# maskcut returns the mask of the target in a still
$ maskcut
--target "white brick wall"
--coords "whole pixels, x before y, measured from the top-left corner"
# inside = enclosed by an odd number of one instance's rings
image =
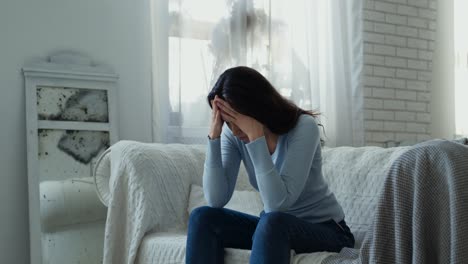
[[[401,144],[412,144],[429,138],[431,117],[429,110],[430,93],[429,86],[432,76],[432,61],[434,45],[436,22],[436,0],[365,0],[364,11],[364,76],[364,97],[365,138],[367,145],[386,146],[393,146]]]

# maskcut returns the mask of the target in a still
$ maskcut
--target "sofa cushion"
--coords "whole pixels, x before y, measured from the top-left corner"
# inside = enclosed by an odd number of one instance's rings
[[[185,264],[186,233],[175,232],[173,233],[153,233],[145,236],[141,245],[140,246],[138,256],[136,263],[141,264],[155,263],[174,264]],[[249,263],[250,250],[246,250],[227,248],[225,251],[225,264],[232,264]]]
[[[145,236],[139,248],[138,256],[136,262],[138,264],[146,264],[150,263],[159,264],[185,264],[186,233],[177,232],[171,233],[169,231],[164,233],[152,233]],[[318,252],[310,254],[302,254],[296,255],[293,250],[291,253],[292,259],[291,264],[317,264],[327,257],[337,253],[325,252]],[[225,248],[225,264],[242,264],[249,263],[250,254],[250,250],[235,249],[231,248]]]
[[[186,234],[177,232],[171,233],[162,232],[160,233],[153,233],[145,235],[140,245],[138,254],[135,263],[154,263],[181,264],[185,264],[185,252]]]
[[[225,207],[226,208],[238,211],[252,215],[258,216],[263,209],[263,204],[260,196],[257,191],[235,190],[231,199]],[[192,210],[198,207],[208,205],[204,197],[203,190],[204,189],[200,186],[192,183],[189,197],[188,210],[189,215]]]

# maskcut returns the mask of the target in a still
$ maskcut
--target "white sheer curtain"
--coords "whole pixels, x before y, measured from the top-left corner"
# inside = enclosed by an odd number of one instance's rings
[[[217,77],[226,69],[233,66],[242,65],[253,67],[265,75],[280,92],[284,96],[292,100],[303,109],[322,112],[320,120],[325,129],[324,138],[327,146],[350,145],[358,146],[363,144],[362,98],[360,75],[363,63],[362,59],[361,0],[297,0],[293,1],[269,0],[152,0],[153,46],[153,126],[154,142],[204,143],[208,132],[210,112],[206,97]]]

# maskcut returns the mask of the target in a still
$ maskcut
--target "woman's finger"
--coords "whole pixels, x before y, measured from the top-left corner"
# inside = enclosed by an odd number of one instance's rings
[[[217,111],[214,115],[214,120],[215,122],[219,121],[218,118],[219,118],[219,114]]]
[[[221,99],[217,98],[216,97],[213,101],[213,105],[218,105],[221,101]]]
[[[222,125],[223,120],[221,114],[221,112],[219,108],[217,108],[216,113],[216,117],[215,117],[217,121],[221,123]]]
[[[225,108],[218,107],[220,108],[218,108],[219,110],[220,111],[226,115],[228,115],[231,119],[236,120],[237,120],[237,116],[235,113],[234,115],[232,111],[225,111]]]
[[[218,109],[217,108],[216,115],[216,120],[217,120],[221,122],[224,120],[221,118],[221,111]]]
[[[237,115],[237,112],[230,107],[226,103],[218,101],[218,103],[217,104],[219,108],[228,114],[234,117]]]
[[[218,112],[217,109],[217,107],[215,103],[213,101],[212,106],[212,117],[215,117],[217,112]]]
[[[235,123],[235,119],[233,118],[229,115],[222,111],[220,111],[222,118],[225,122],[231,122]]]
[[[219,99],[219,98],[216,94],[213,100],[212,99],[212,104],[216,104],[216,103]]]

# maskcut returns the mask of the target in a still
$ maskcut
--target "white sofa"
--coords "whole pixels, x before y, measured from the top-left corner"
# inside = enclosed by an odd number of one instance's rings
[[[185,263],[185,247],[186,231],[189,213],[193,208],[204,204],[203,195],[197,186],[201,186],[206,145],[160,144],[149,144],[125,141],[116,144],[135,145],[132,151],[139,152],[135,155],[145,157],[146,161],[140,162],[138,166],[157,168],[152,170],[156,179],[164,179],[165,186],[172,184],[177,185],[178,192],[169,191],[157,195],[171,200],[171,207],[169,211],[167,205],[161,206],[161,202],[155,204],[159,217],[168,217],[164,219],[154,219],[156,228],[144,236],[139,246],[135,263]],[[323,148],[323,174],[343,208],[346,216],[345,220],[350,227],[356,239],[356,248],[360,246],[367,230],[372,222],[378,197],[383,184],[386,172],[394,159],[407,150],[407,147],[386,148],[374,147],[339,147],[335,148]],[[260,198],[250,185],[244,169],[242,165],[236,188],[236,192],[227,207],[248,212],[260,212],[262,208]],[[111,160],[112,147],[100,157],[94,172],[97,193],[104,205],[108,206],[111,195],[109,186],[111,179],[111,164],[121,162],[117,160]],[[336,253],[322,252],[307,254],[296,254],[293,251],[291,263],[300,264],[320,263],[323,258]],[[226,264],[243,263],[248,263],[250,250],[226,249],[225,260]],[[176,219],[172,224],[166,219]]]

